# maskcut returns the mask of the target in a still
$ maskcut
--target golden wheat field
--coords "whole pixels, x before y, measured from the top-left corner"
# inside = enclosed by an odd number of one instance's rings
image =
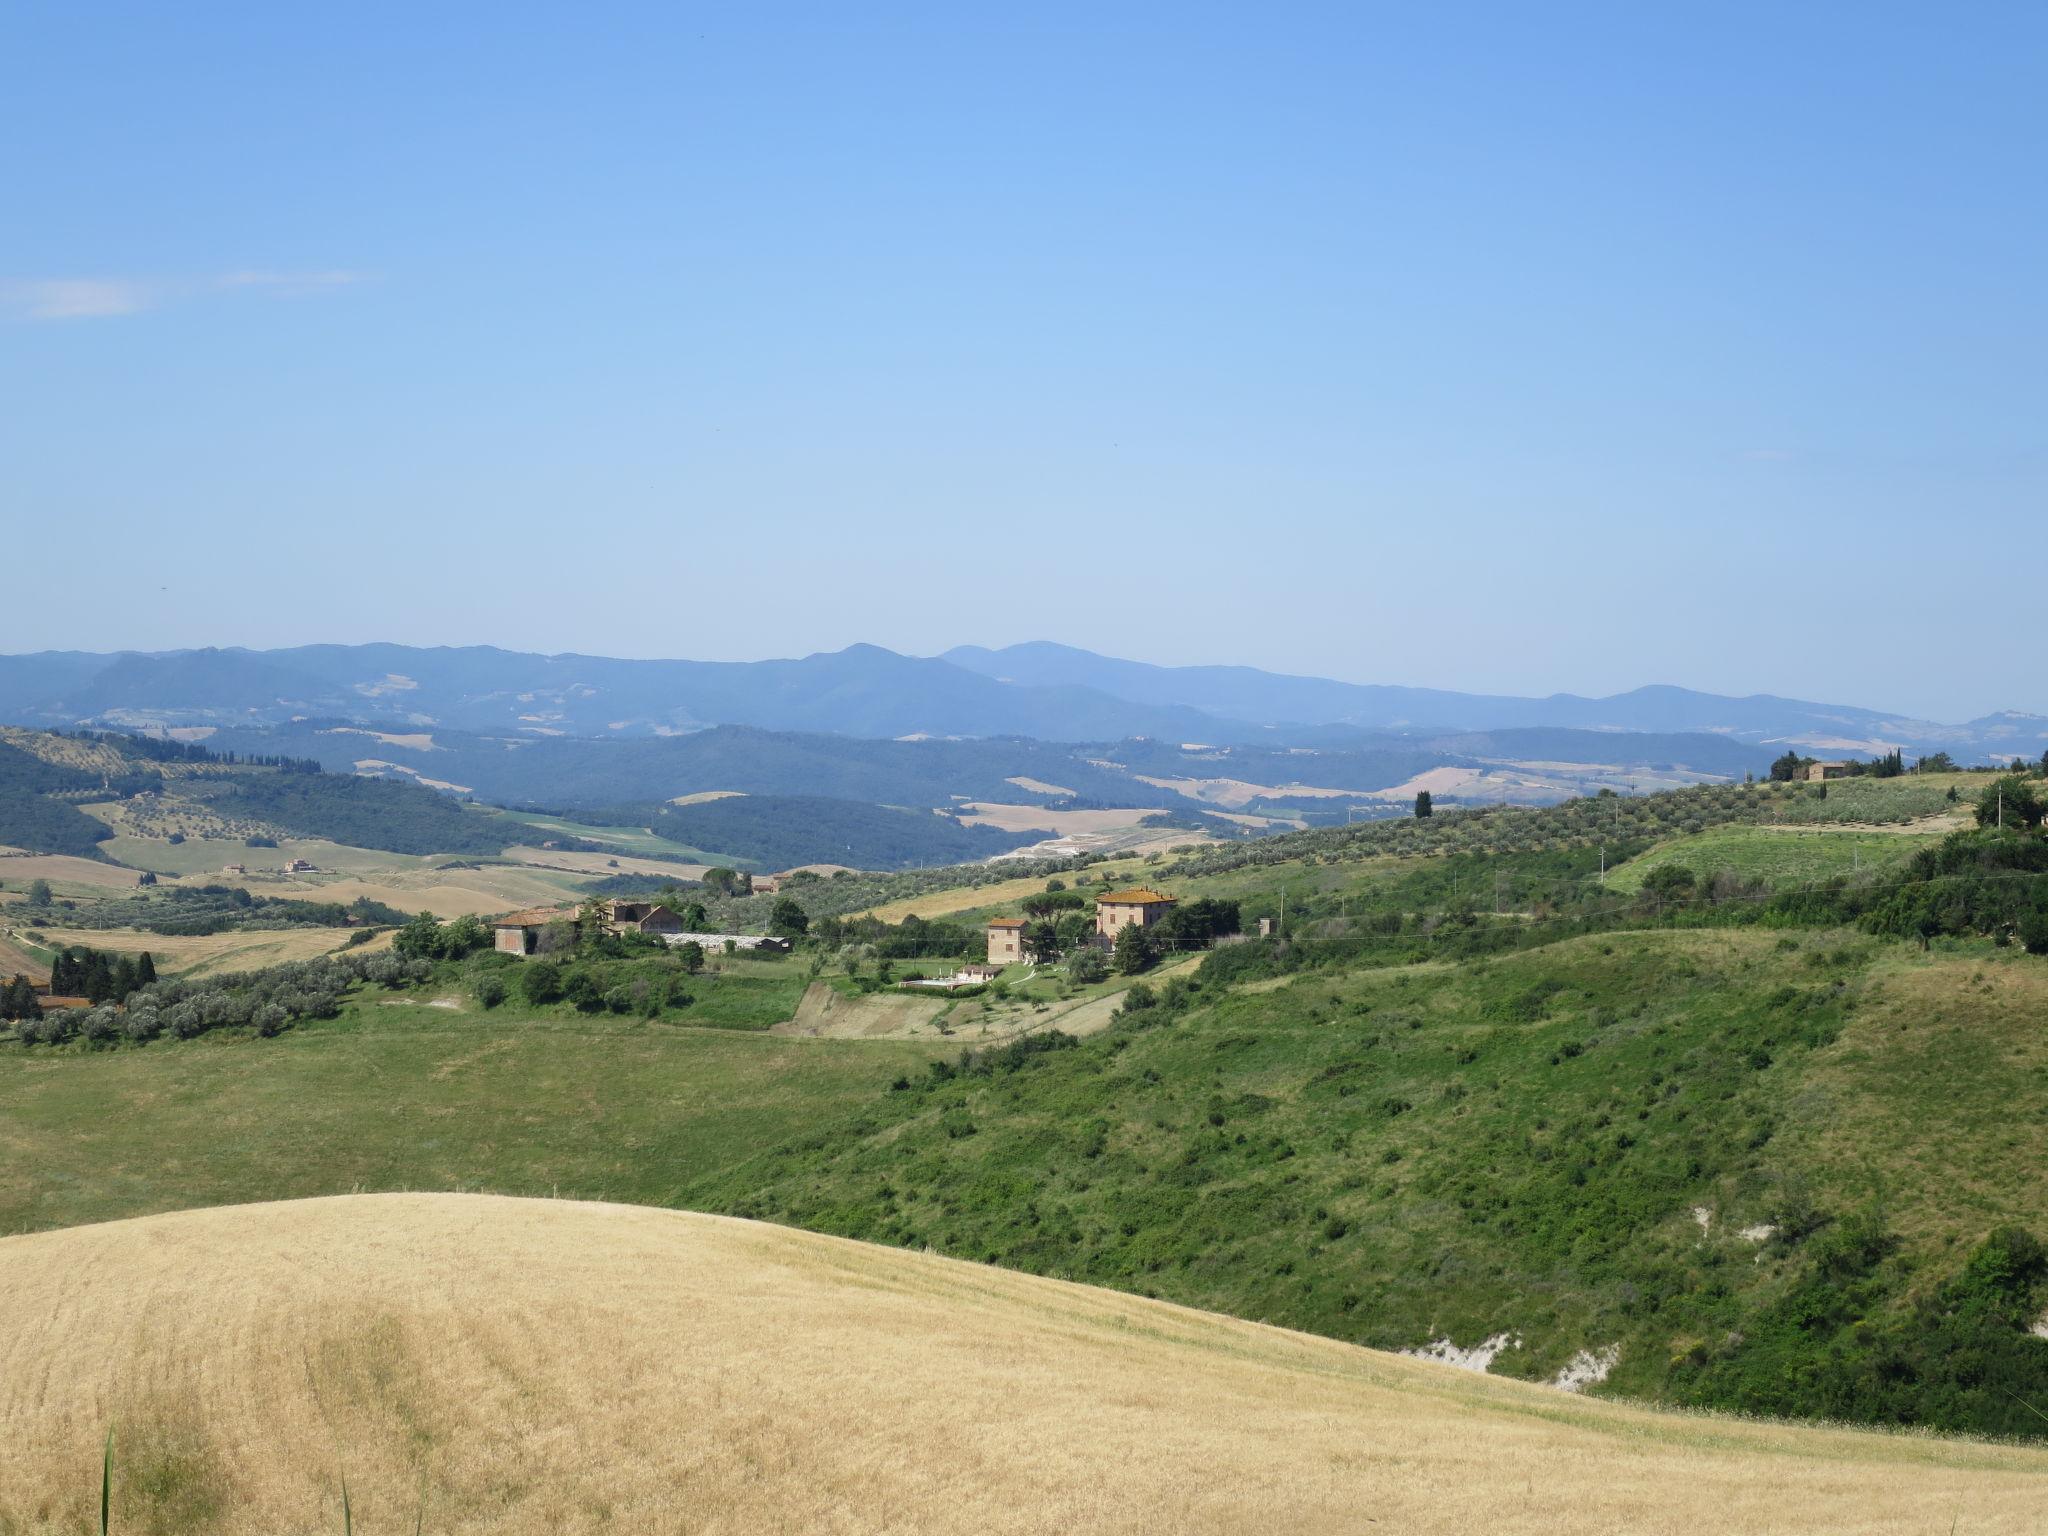
[[[736,1220],[634,1207],[457,1195],[374,1195],[208,1210],[1,1239],[0,1531],[85,1532],[96,1521],[102,1435],[114,1429],[113,1531],[285,1533],[340,1530],[344,1477],[356,1532],[818,1532],[1745,1532],[2037,1532],[2048,1509],[2048,1451],[1682,1416],[1581,1399],[1105,1291]]]

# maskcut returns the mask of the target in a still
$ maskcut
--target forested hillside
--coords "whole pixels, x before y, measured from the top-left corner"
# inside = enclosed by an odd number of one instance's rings
[[[524,829],[466,811],[449,797],[412,784],[322,772],[317,763],[295,759],[256,758],[121,735],[76,735],[11,730],[0,744],[0,843],[34,852],[93,856],[112,832],[107,823],[79,810],[81,804],[132,802],[152,823],[174,829],[182,821],[243,831],[332,840],[365,848],[410,853],[449,852],[495,854],[517,839]]]

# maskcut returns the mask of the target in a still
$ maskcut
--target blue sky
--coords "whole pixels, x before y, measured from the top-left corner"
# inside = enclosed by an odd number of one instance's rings
[[[2048,8],[2031,5],[1385,5],[14,6],[0,28],[0,493],[11,559],[6,650],[383,640],[715,658],[797,654],[865,640],[912,652],[1044,637],[1162,662],[1231,661],[1366,680],[1518,692],[1605,692],[1654,681],[1818,697],[1959,718],[2002,706],[2048,711],[2038,627],[2048,556],[2048,199],[2043,198]]]

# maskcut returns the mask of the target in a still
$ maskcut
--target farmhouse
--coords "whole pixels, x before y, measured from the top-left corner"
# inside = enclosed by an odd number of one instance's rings
[[[1818,782],[1850,776],[1853,764],[1846,761],[1816,761],[1809,764],[1805,771],[1805,779],[1810,782]]]
[[[667,937],[680,934],[684,931],[681,919],[666,907],[651,902],[616,900],[609,904],[609,921],[615,929]]]
[[[1175,899],[1148,887],[1137,887],[1102,894],[1097,897],[1096,930],[1098,937],[1112,943],[1123,928],[1130,926],[1149,927],[1163,920],[1176,906]]]
[[[526,909],[507,914],[493,920],[494,947],[497,952],[526,956],[535,953],[539,936],[544,929],[554,922],[573,920],[576,914],[572,908]]]
[[[315,866],[307,860],[295,857],[287,861],[283,867],[285,873],[290,874],[310,872],[314,871]]]
[[[781,891],[784,876],[780,874],[754,874],[749,879],[750,893],[754,895],[774,895]]]
[[[998,918],[988,922],[985,929],[987,944],[987,964],[998,967],[1019,962],[1023,959],[1022,933],[1025,926],[1024,920],[1016,918]]]

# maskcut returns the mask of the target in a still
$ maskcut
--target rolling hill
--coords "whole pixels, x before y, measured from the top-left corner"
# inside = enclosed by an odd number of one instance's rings
[[[354,1529],[521,1533],[592,1529],[988,1532],[1488,1531],[1889,1532],[2034,1530],[2048,1491],[2048,1452],[1671,1415],[1585,1399],[1108,1292],[756,1224],[629,1207],[452,1195],[388,1195],[236,1207],[0,1240],[0,1278],[18,1322],[0,1340],[0,1528],[84,1531],[95,1522],[103,1436],[112,1429],[112,1529],[228,1534],[340,1528],[345,1490]]]

